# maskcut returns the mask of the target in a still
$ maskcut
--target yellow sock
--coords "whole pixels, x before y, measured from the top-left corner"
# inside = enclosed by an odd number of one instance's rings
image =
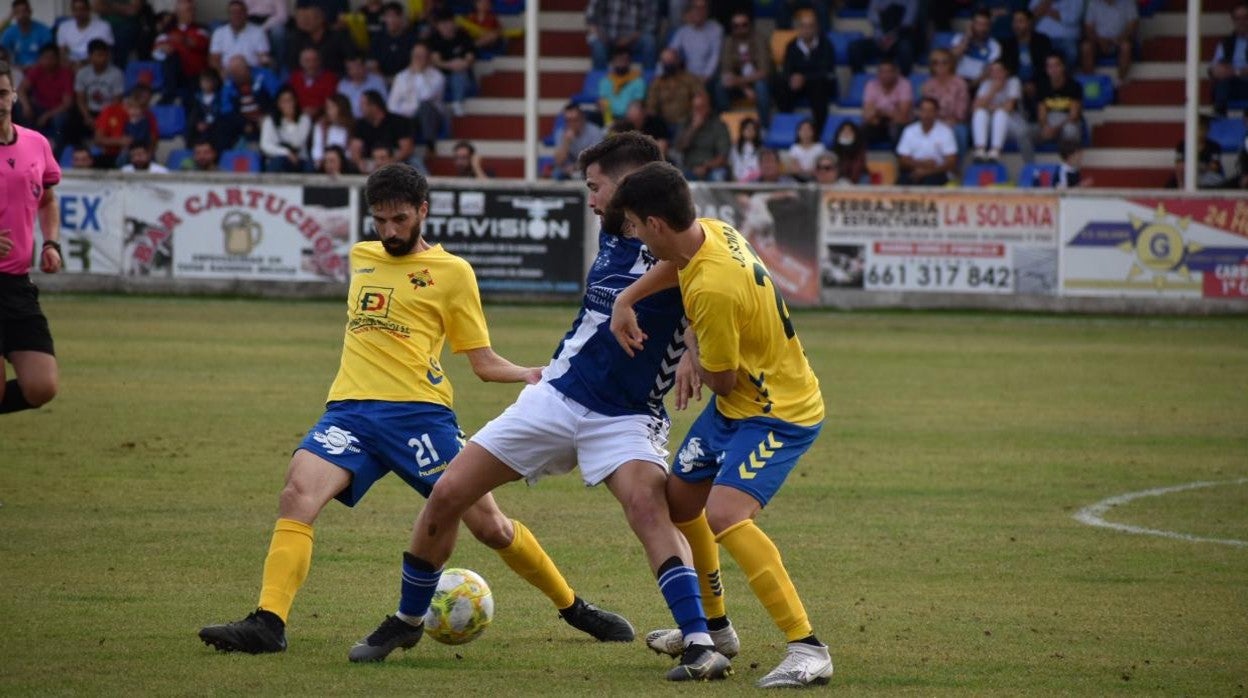
[[[262,588],[258,605],[261,609],[274,613],[286,622],[294,597],[307,576],[311,561],[313,544],[313,530],[310,525],[290,519],[277,519],[264,566]]]
[[[778,627],[786,636],[788,642],[793,642],[813,634],[812,626],[774,543],[750,519],[732,525],[715,539],[725,547],[743,570],[750,586]]]
[[[552,601],[558,609],[565,609],[575,601],[575,594],[554,563],[531,532],[520,522],[512,520],[514,531],[512,544],[496,551],[509,568],[538,589]]]
[[[693,564],[698,575],[703,605],[707,618],[718,618],[726,615],[721,575],[718,545],[707,521],[704,509],[696,519],[675,524],[688,541],[691,548]]]

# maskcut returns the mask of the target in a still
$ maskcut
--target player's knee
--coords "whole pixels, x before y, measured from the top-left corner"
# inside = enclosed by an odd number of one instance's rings
[[[670,516],[665,500],[661,494],[640,489],[629,494],[621,503],[631,526],[638,530],[652,530],[657,526],[664,526],[670,524]]]
[[[443,476],[433,487],[424,509],[425,516],[436,522],[444,522],[461,518],[476,498],[469,500],[454,483],[454,481]]]
[[[478,541],[493,549],[499,549],[506,548],[512,541],[512,533],[509,529],[507,518],[500,516],[496,516],[483,520],[473,521],[469,526],[469,530]]]
[[[59,387],[56,378],[30,382],[21,385],[22,394],[26,401],[33,407],[39,407],[48,403],[56,396]]]
[[[707,520],[713,534],[718,535],[729,528],[747,518],[745,514],[731,507],[721,506],[717,506],[709,503],[706,510]]]

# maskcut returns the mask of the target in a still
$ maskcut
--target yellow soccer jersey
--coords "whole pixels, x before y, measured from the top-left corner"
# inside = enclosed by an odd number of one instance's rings
[[[709,372],[736,370],[738,381],[728,396],[717,397],[718,411],[730,419],[769,417],[809,427],[823,420],[824,408],[818,380],[809,365],[800,342],[791,325],[788,310],[767,271],[742,234],[723,221],[707,218],[698,220],[706,234],[706,241],[686,266],[678,272],[685,310],[695,331],[699,347],[700,364]]]
[[[447,338],[455,353],[491,346],[475,277],[469,263],[437,246],[399,259],[388,254],[380,242],[364,242],[354,245],[350,252],[351,282],[348,297],[348,318],[339,370],[326,400],[363,400],[418,401],[453,407],[453,390],[438,361]]]

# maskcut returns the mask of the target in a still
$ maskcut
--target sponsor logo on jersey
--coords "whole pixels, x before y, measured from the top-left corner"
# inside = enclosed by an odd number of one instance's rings
[[[362,286],[356,300],[356,310],[361,314],[371,317],[383,318],[388,316],[390,305],[391,296],[393,292],[392,288],[372,286]]]
[[[430,367],[427,371],[426,376],[430,383],[435,386],[440,384],[445,378],[445,377],[439,363],[436,358],[430,356]]]
[[[313,437],[324,449],[329,455],[340,455],[346,452],[358,453],[360,449],[353,444],[359,443],[359,439],[350,432],[335,426],[330,426],[323,432],[314,432]]]

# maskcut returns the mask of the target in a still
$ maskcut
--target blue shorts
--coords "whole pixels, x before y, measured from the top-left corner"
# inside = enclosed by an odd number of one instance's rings
[[[771,418],[759,417],[739,420],[726,418],[716,410],[716,401],[712,399],[690,428],[679,450],[671,472],[681,480],[692,483],[703,482],[714,477],[714,484],[728,486],[746,492],[765,507],[779,489],[800,458],[811,446],[822,428],[822,423],[807,427]]]
[[[434,484],[453,458],[463,447],[465,436],[458,426],[454,413],[445,406],[420,402],[396,402],[369,400],[348,400],[328,403],[324,414],[295,450],[306,450],[350,472],[353,481],[335,497],[348,506],[354,506],[375,482],[392,471],[423,496],[427,498]]]

